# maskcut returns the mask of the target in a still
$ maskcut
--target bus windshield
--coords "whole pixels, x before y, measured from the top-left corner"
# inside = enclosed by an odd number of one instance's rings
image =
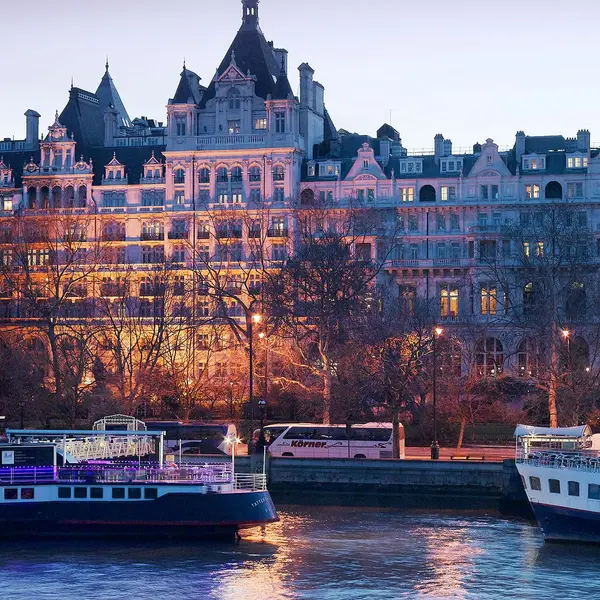
[[[146,422],[147,427],[152,430],[165,431],[164,446],[166,452],[190,455],[213,455],[231,454],[230,445],[225,441],[228,435],[237,433],[233,424],[207,424],[172,422]]]

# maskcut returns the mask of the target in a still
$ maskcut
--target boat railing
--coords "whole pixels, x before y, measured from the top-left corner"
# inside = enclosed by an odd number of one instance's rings
[[[536,452],[520,455],[516,458],[518,463],[541,467],[586,471],[591,472],[600,472],[600,457],[597,452],[589,451],[588,452],[568,453]]]
[[[235,489],[240,490],[259,491],[263,491],[267,490],[266,474],[255,474],[235,473]]]
[[[0,484],[7,485],[33,484],[40,483],[47,483],[55,481],[56,477],[56,472],[54,467],[4,467],[0,469]]]

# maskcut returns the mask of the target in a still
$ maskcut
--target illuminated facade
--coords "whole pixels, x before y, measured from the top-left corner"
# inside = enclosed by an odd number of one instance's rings
[[[141,296],[149,298],[148,273],[171,266],[180,285],[192,285],[199,262],[226,264],[223,275],[235,282],[241,271],[253,287],[260,285],[255,242],[260,238],[262,255],[274,269],[294,245],[294,208],[318,199],[343,208],[356,205],[378,211],[388,230],[373,232],[355,246],[356,257],[385,262],[379,280],[406,304],[426,298],[440,323],[446,323],[460,337],[469,337],[481,372],[491,376],[507,368],[525,375],[534,371],[528,334],[506,327],[511,305],[524,312],[535,282],[527,275],[531,265],[550,251],[539,224],[559,203],[568,203],[575,222],[573,246],[580,276],[567,282],[557,314],[565,324],[576,322],[595,301],[597,268],[600,252],[600,157],[585,129],[571,139],[560,136],[529,137],[518,131],[513,148],[500,149],[491,139],[466,151],[453,148],[450,140],[436,135],[432,153],[412,153],[403,146],[398,131],[386,124],[372,137],[336,130],[324,103],[324,89],[306,62],[299,66],[300,96],[295,98],[288,80],[288,52],[267,41],[259,27],[259,0],[243,0],[243,23],[210,83],[204,87],[199,76],[184,65],[174,96],[168,102],[166,124],[144,117],[131,120],[109,73],[109,64],[95,94],[72,87],[67,105],[40,142],[38,112],[26,111],[26,140],[0,142],[0,239],[3,263],[11,262],[12,223],[18,216],[40,221],[60,213],[80,218],[78,241],[89,246],[102,241],[107,266],[84,297],[111,296],[126,270],[135,272]],[[22,312],[17,293],[0,289],[0,309],[5,320],[30,318]],[[516,269],[511,290],[502,287],[496,265],[511,263]],[[28,260],[42,273],[51,258],[41,247]],[[207,316],[210,308],[194,291],[194,312]],[[398,240],[391,250],[379,240],[393,231]],[[243,317],[244,311],[232,304],[230,316]],[[87,316],[86,307],[70,312],[76,316]]]

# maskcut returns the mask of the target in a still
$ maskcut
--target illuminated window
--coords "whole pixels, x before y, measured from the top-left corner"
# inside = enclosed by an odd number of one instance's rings
[[[442,186],[440,190],[441,194],[441,201],[456,201],[456,186]]]
[[[255,130],[266,130],[267,128],[267,119],[265,118],[257,118],[255,121]]]
[[[497,289],[494,287],[490,287],[486,286],[481,288],[481,315],[495,315],[497,311]]]
[[[525,257],[529,257],[530,255],[530,243],[528,242],[523,242],[523,253]]]
[[[400,191],[400,197],[402,202],[413,202],[414,200],[414,188],[410,187],[408,188],[401,188]]]
[[[241,121],[239,120],[229,120],[228,123],[228,134],[231,135],[238,135],[240,134],[241,126]]]
[[[459,288],[447,285],[443,285],[440,289],[440,317],[456,317],[458,314],[458,304],[459,294],[458,289]]]
[[[540,186],[537,184],[527,184],[525,187],[525,199],[539,199],[540,195]]]
[[[536,256],[540,258],[544,256],[544,242],[540,242],[538,241],[536,245]]]

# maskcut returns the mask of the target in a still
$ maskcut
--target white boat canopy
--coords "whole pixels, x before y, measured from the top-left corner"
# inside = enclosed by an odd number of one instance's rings
[[[592,435],[591,428],[587,425],[573,427],[555,428],[524,425],[518,424],[513,435],[517,438],[528,437],[553,437],[584,438]]]

